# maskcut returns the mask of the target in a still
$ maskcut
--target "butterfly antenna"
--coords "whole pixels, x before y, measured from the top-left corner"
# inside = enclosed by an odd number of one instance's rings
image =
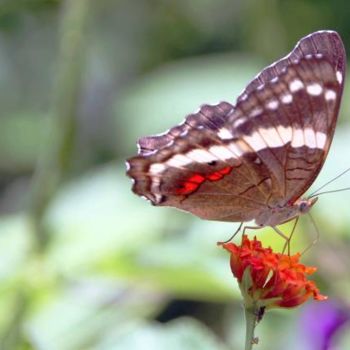
[[[314,195],[309,197],[310,198],[317,196],[319,196],[325,194],[332,193],[341,192],[345,191],[350,190],[350,187],[345,187],[347,188],[344,188],[333,190],[326,191],[320,192]]]
[[[332,191],[320,192],[318,192],[333,182],[338,179],[345,174],[350,171],[350,167],[332,179],[330,180],[320,187],[315,191],[308,196],[308,199],[317,196],[321,194],[337,192],[350,189],[350,188],[346,188]]]

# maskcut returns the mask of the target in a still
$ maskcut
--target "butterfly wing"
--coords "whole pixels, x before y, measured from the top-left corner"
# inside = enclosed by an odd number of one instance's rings
[[[302,195],[312,184],[322,167],[329,150],[333,137],[340,106],[344,85],[346,58],[344,47],[340,37],[336,32],[328,31],[321,31],[309,35],[301,40],[289,55],[263,70],[247,87],[243,93],[238,99],[236,106],[236,113],[242,118],[249,114],[245,124],[241,118],[239,129],[243,135],[247,133],[254,134],[253,142],[259,143],[259,136],[272,150],[279,162],[280,166],[271,165],[270,169],[274,172],[272,179],[272,195],[269,201],[269,206],[283,206],[287,203],[292,203]],[[238,120],[233,114],[232,120]]]
[[[339,36],[333,32],[324,31],[315,33],[301,40],[288,56],[263,70],[247,87],[239,97],[235,106],[225,102],[212,106],[202,106],[198,112],[188,116],[182,124],[171,129],[163,135],[144,137],[139,140],[139,155],[128,160],[128,175],[134,179],[133,191],[139,195],[147,198],[155,205],[173,206],[206,219],[225,221],[247,221],[257,217],[261,211],[274,206],[282,206],[299,198],[311,184],[321,169],[332,139],[342,94],[345,69],[345,52]]]

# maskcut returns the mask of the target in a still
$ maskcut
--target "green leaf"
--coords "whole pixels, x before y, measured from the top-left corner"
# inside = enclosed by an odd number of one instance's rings
[[[218,340],[216,336],[206,327],[202,324],[190,318],[181,318],[166,324],[162,324],[141,322],[127,325],[120,330],[115,329],[114,332],[106,336],[105,340],[95,347],[89,348],[96,350],[123,350],[125,349],[140,350],[150,349],[155,350],[179,350],[229,350],[226,346]]]
[[[33,234],[31,230],[28,218],[24,215],[12,215],[14,216],[0,217],[0,254],[1,258],[0,269],[0,280],[3,284],[5,280],[12,280],[21,272],[27,261],[28,254],[30,250],[31,239]]]
[[[142,288],[136,289],[129,285],[120,283],[100,277],[100,278],[81,280],[70,284],[66,283],[62,289],[57,291],[55,297],[48,301],[36,306],[35,311],[27,320],[25,330],[32,344],[36,344],[38,349],[65,350],[86,349],[88,345],[92,344],[98,339],[103,339],[104,332],[111,332],[115,329],[122,329],[124,325],[147,317],[151,317],[158,312],[163,306],[165,299],[153,291]],[[43,290],[42,293],[49,292]]]

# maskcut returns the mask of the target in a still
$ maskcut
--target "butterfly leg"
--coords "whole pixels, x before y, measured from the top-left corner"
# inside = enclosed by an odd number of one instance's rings
[[[246,230],[256,230],[264,228],[261,226],[245,226],[243,230],[242,235],[243,237],[246,233],[245,234]]]
[[[286,241],[282,250],[282,254],[284,254],[285,251],[288,247],[288,251],[290,251],[290,242],[294,234],[295,230],[296,227],[299,220],[299,216],[298,215],[295,219],[293,227],[291,232],[287,240]]]
[[[246,230],[250,229],[251,230],[256,230],[264,228],[261,226],[245,226],[243,230],[242,235],[243,237],[245,234]]]
[[[315,229],[316,233],[316,238],[310,243],[308,247],[307,247],[303,250],[302,255],[303,255],[317,243],[319,239],[320,235],[320,233],[315,221],[312,216],[311,213],[308,213],[308,215]]]
[[[218,242],[219,245],[228,243],[232,241],[233,239],[238,233],[241,230],[243,223],[242,221],[239,226],[235,232],[234,231],[233,235],[230,236],[230,238],[224,241],[222,241]]]
[[[288,256],[290,256],[290,237],[286,236],[282,231],[275,226],[272,226],[272,227],[276,233],[282,237],[286,242],[285,244],[287,247]]]
[[[242,236],[243,235],[244,235],[246,230],[250,229],[252,230],[256,230],[264,228],[261,226],[245,226],[243,230]]]

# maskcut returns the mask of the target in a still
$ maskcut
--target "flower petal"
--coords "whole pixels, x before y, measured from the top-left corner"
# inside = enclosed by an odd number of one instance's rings
[[[253,240],[249,240],[248,236],[243,234],[241,247],[233,243],[221,244],[231,255],[230,260],[231,269],[233,274],[237,279],[245,298],[249,298],[249,301],[254,300],[269,308],[274,307],[284,307],[288,308],[297,306],[303,303],[310,298],[317,300],[325,300],[328,298],[320,294],[314,282],[308,280],[306,275],[311,275],[316,271],[316,267],[309,267],[304,265],[299,262],[301,255],[299,253],[292,256],[279,253],[274,253],[271,248],[264,248],[261,243],[255,236]],[[246,283],[247,277],[249,273],[249,285]]]

